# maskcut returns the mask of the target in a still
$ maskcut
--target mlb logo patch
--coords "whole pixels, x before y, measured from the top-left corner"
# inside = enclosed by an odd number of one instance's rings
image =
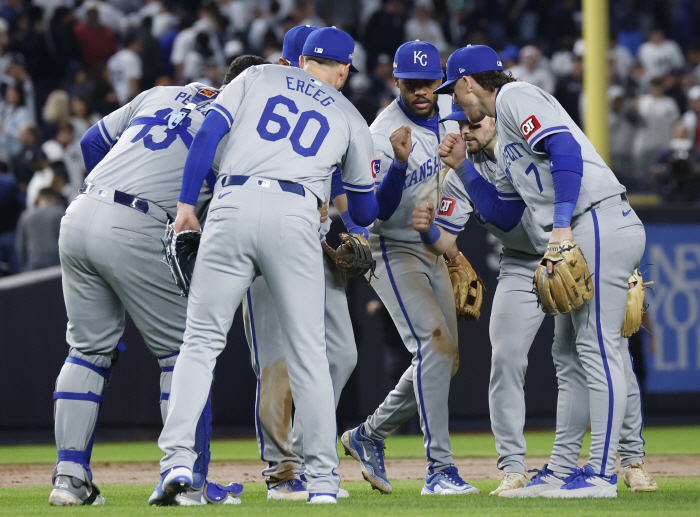
[[[106,197],[108,193],[108,191],[106,190],[102,190],[102,189],[98,191],[98,196],[102,197]]]
[[[526,140],[529,140],[530,136],[542,127],[534,115],[529,117],[521,124],[520,129],[522,134]]]
[[[376,179],[377,174],[379,174],[381,165],[380,164],[381,160],[380,159],[376,159],[374,160],[373,160],[371,165],[372,167],[372,171],[373,179]]]
[[[270,181],[261,179],[260,179],[258,180],[257,181],[257,186],[259,186],[265,188],[269,188],[270,186]]]
[[[217,92],[211,89],[207,88],[203,88],[198,91],[198,93],[205,96],[209,98],[213,97],[218,94],[217,93]]]
[[[315,47],[314,50],[315,53],[323,53],[323,48]]]
[[[443,197],[441,201],[440,208],[438,214],[439,215],[447,216],[451,216],[453,212],[456,203],[455,199]]]

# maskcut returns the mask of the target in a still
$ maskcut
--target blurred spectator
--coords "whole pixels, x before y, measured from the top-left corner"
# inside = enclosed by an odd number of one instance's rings
[[[284,34],[282,30],[280,35],[275,32],[280,25],[280,14],[279,16],[280,4],[275,0],[271,1],[268,11],[258,8],[253,11],[253,19],[250,25],[247,37],[249,46],[253,52],[261,52],[269,40],[282,41]],[[295,23],[293,19],[289,19],[289,23]]]
[[[113,87],[120,105],[126,104],[141,91],[140,84],[140,80],[142,76],[142,62],[139,54],[142,49],[142,43],[136,32],[129,33],[125,40],[125,46],[111,57],[107,63],[110,81]]]
[[[368,69],[374,68],[377,58],[381,54],[386,54],[393,57],[398,47],[406,41],[404,33],[405,17],[405,13],[406,5],[400,0],[383,0],[382,9],[374,13],[367,24],[365,31],[364,43],[368,56]]]
[[[92,105],[95,111],[102,116],[106,116],[120,107],[117,96],[110,82],[108,69],[105,63],[100,63],[92,70],[91,77],[91,81],[93,85],[93,90]]]
[[[182,82],[187,83],[195,81],[203,75],[207,66],[212,65],[216,67],[216,60],[214,57],[214,53],[210,44],[210,37],[206,32],[201,32],[196,35],[194,47],[187,52],[184,59],[182,73]]]
[[[633,107],[626,101],[624,88],[618,85],[614,85],[609,88],[607,96],[609,107],[609,126],[611,162],[611,168],[621,182],[630,187],[637,185],[634,176],[634,164],[632,158],[632,151],[636,128],[639,124],[639,117]]]
[[[21,55],[19,62],[25,69],[32,81],[37,95],[41,103],[52,89],[53,83],[52,73],[47,73],[47,64],[51,62],[51,58],[44,28],[42,7],[31,6],[16,18],[13,49]],[[17,57],[14,62],[18,62]]]
[[[154,86],[156,79],[163,74],[161,51],[159,42],[152,34],[152,17],[147,17],[143,19],[141,27],[137,32],[138,37],[141,41],[141,50],[140,55],[142,67],[142,74],[138,92],[149,89]],[[159,1],[153,3],[159,6]]]
[[[571,72],[558,80],[555,88],[554,95],[556,98],[578,126],[582,126],[580,106],[582,89],[583,89],[583,65],[581,57],[575,56],[571,61]]]
[[[562,38],[576,34],[580,31],[580,6],[576,0],[558,0],[549,11],[547,36],[551,47],[554,47]]]
[[[71,121],[73,124],[75,131],[75,137],[76,141],[80,141],[87,129],[99,121],[100,117],[96,114],[90,112],[90,107],[86,98],[79,96],[72,96],[70,99],[70,107]]]
[[[314,2],[310,0],[295,0],[292,12],[292,16],[294,19],[296,25],[308,25],[322,28],[326,26],[325,21],[316,14],[316,8]]]
[[[27,187],[26,196],[26,205],[30,211],[36,205],[40,191],[45,188],[50,188],[55,192],[58,197],[59,202],[65,210],[68,204],[67,199],[59,193],[68,185],[68,174],[64,162],[53,162],[49,163],[48,160],[44,160],[45,166],[41,169],[36,171]]]
[[[89,23],[90,17],[90,11],[96,10],[100,19],[103,24],[117,34],[124,34],[126,31],[127,19],[123,12],[115,5],[116,1],[108,2],[100,0],[88,0],[76,9],[76,17],[85,23]]]
[[[41,150],[39,129],[34,124],[26,124],[20,130],[19,139],[22,146],[20,151],[13,161],[13,167],[16,180],[17,179],[20,189],[26,191],[27,186],[36,171],[41,169],[47,165],[45,156]]]
[[[17,223],[24,206],[24,200],[15,178],[9,171],[7,163],[0,161],[0,276],[19,273],[20,269],[20,264],[15,249],[15,240]]]
[[[520,59],[519,64],[511,69],[513,77],[536,86],[551,94],[554,92],[554,78],[546,63],[543,62],[541,51],[533,45],[527,45],[520,50]]]
[[[683,54],[678,44],[674,41],[666,39],[665,31],[659,27],[655,27],[650,31],[647,42],[644,43],[639,47],[638,60],[645,69],[647,78],[662,77],[676,69],[683,68],[685,63]]]
[[[244,0],[220,0],[220,12],[229,19],[229,33],[238,37],[245,35],[246,32],[252,19],[252,2],[247,2]]]
[[[417,40],[426,41],[433,44],[441,51],[448,47],[440,24],[433,18],[434,10],[433,0],[416,0],[412,17],[407,21],[405,29],[407,41]]]
[[[106,62],[112,55],[116,53],[116,39],[114,31],[107,26],[100,23],[100,16],[96,2],[90,1],[84,3],[85,9],[85,20],[80,22],[75,23],[74,28],[75,35],[80,44],[84,67],[90,72],[99,62]]]
[[[63,162],[65,166],[68,177],[68,183],[60,192],[67,199],[72,199],[78,195],[78,191],[81,187],[85,178],[85,168],[79,141],[75,136],[74,125],[67,119],[60,121],[58,127],[58,131],[55,137],[42,145],[42,151],[50,162]]]
[[[689,137],[686,127],[682,124],[675,124],[673,138],[670,142],[667,150],[659,155],[651,169],[651,173],[658,185],[658,191],[664,201],[671,203],[697,203],[700,199],[700,155]]]
[[[16,237],[16,249],[23,271],[29,271],[54,266],[60,264],[58,242],[61,219],[65,212],[65,208],[58,203],[58,194],[50,188],[44,188],[39,192],[35,209],[25,211],[19,219]]]
[[[76,23],[72,10],[65,6],[59,6],[54,11],[49,24],[50,29],[50,40],[52,47],[51,67],[53,79],[57,83],[64,80],[69,70],[69,67],[72,62],[82,62],[82,56],[80,44],[75,34],[74,27]]]
[[[49,94],[42,114],[42,119],[44,123],[45,133],[45,137],[52,138],[58,129],[59,122],[68,119],[70,115],[69,106],[69,96],[67,92],[63,90],[55,90]]]
[[[25,95],[20,85],[11,84],[7,86],[4,99],[0,104],[0,148],[4,149],[11,158],[17,157],[22,148],[19,138],[20,131],[23,126],[33,122],[31,113],[25,104]]]
[[[504,70],[509,70],[516,66],[518,62],[519,58],[519,48],[515,45],[512,44],[507,46],[498,54],[501,59]],[[445,66],[442,67],[445,68]]]
[[[686,93],[681,83],[683,78],[683,71],[679,69],[680,70],[675,70],[663,77],[663,83],[664,95],[665,95],[673,99],[676,103],[680,113],[684,113],[687,108],[687,100]]]
[[[183,71],[186,58],[190,52],[195,51],[198,44],[202,43],[204,37],[197,38],[199,34],[204,34],[207,40],[207,44],[213,58],[219,66],[225,66],[223,52],[216,31],[216,15],[219,11],[213,1],[204,5],[198,12],[198,19],[192,26],[181,31],[174,40],[170,60],[174,68],[174,79],[176,84],[183,84]]]
[[[610,37],[609,44],[609,49],[608,56],[613,62],[615,70],[616,80],[624,80],[629,74],[635,62],[634,56],[631,53],[627,48],[619,44],[616,37]]]
[[[9,49],[10,40],[8,32],[9,28],[7,21],[3,18],[0,18],[0,75],[6,74],[12,59]]]
[[[574,53],[574,46],[575,42],[572,36],[563,37],[557,51],[553,53],[549,65],[549,67],[557,80],[571,73],[572,65],[572,60],[576,57],[580,58],[582,54]]]
[[[690,109],[683,114],[681,122],[686,128],[688,134],[688,138],[693,142],[693,146],[696,151],[700,152],[700,86],[692,86],[688,91],[688,99],[690,102]]]
[[[648,175],[650,166],[660,152],[667,149],[673,136],[673,126],[680,116],[678,108],[674,100],[663,94],[663,79],[659,77],[650,80],[650,92],[640,97],[637,102],[637,109],[640,116],[642,125],[636,133],[633,150],[636,163],[636,172],[641,181],[640,186],[644,188],[649,188]]]

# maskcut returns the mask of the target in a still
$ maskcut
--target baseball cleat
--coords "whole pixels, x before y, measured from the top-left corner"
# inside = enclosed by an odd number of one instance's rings
[[[49,499],[50,506],[98,505],[105,505],[105,498],[100,495],[100,491],[98,487],[92,483],[86,482],[76,477],[70,476],[58,475],[54,480],[53,489],[50,494]]]
[[[508,498],[520,498],[537,497],[542,493],[548,491],[557,490],[563,486],[569,478],[562,478],[556,475],[545,464],[542,470],[531,470],[528,472],[536,472],[536,475],[532,478],[528,484],[520,488],[501,491],[497,496]]]
[[[529,481],[527,477],[524,474],[516,472],[503,472],[501,476],[500,484],[495,490],[491,491],[489,495],[498,495],[505,491],[518,489],[524,487]]]
[[[267,498],[269,499],[278,500],[305,501],[309,498],[309,494],[300,479],[292,479],[272,487],[268,486]]]
[[[481,493],[479,489],[465,482],[459,475],[457,467],[451,466],[439,472],[426,476],[425,484],[420,495],[448,495],[471,494],[476,494]]]
[[[644,466],[643,462],[639,461],[628,466],[623,467],[623,479],[626,486],[633,492],[654,492],[660,490],[655,480],[649,475]]]
[[[392,488],[386,476],[384,457],[384,450],[385,446],[384,441],[377,440],[373,440],[365,436],[362,431],[363,425],[348,431],[342,434],[341,441],[345,450],[345,454],[351,456],[361,463],[362,474],[364,479],[370,483],[373,488],[383,493],[388,494],[392,492]]]
[[[339,486],[338,492],[336,495],[337,499],[344,498],[349,498],[350,496],[348,491],[340,487]],[[305,489],[306,487],[307,489],[307,480],[304,474],[302,474],[301,476],[300,474],[300,479]]]
[[[188,490],[191,486],[193,482],[192,471],[188,468],[183,466],[179,466],[170,469],[161,475],[160,479],[149,499],[149,505],[154,506],[163,506],[178,505],[177,495]]]
[[[617,489],[617,474],[610,477],[596,475],[592,468],[588,464],[582,469],[575,469],[577,472],[568,478],[566,483],[559,490],[552,490],[541,493],[539,497],[554,498],[616,498],[618,494]]]
[[[244,489],[243,485],[238,483],[234,483],[224,486],[206,481],[204,486],[197,489],[193,488],[177,495],[175,499],[176,505],[183,506],[196,506],[210,504],[235,505],[242,503],[240,497]]]
[[[337,499],[335,494],[311,494],[307,500],[307,504],[337,504]]]

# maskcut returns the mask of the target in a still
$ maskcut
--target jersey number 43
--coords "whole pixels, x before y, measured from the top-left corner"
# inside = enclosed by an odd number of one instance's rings
[[[300,112],[294,101],[281,95],[269,98],[256,129],[261,138],[268,141],[274,142],[288,137],[294,151],[304,157],[315,156],[330,130],[330,126],[326,117],[314,110],[305,111],[301,113],[293,129],[285,116],[275,112],[276,107],[281,105],[287,108],[290,114],[296,115]],[[316,133],[310,145],[306,148],[301,141],[302,135],[312,121],[315,121],[309,131],[312,131],[316,125]],[[308,141],[310,135],[304,140]]]

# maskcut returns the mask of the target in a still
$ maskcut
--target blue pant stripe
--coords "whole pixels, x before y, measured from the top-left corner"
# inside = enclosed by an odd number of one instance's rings
[[[607,381],[609,394],[609,402],[608,419],[604,449],[602,458],[600,475],[605,476],[609,445],[610,443],[613,419],[614,403],[614,395],[612,381],[604,345],[601,326],[600,287],[600,241],[599,228],[596,210],[591,210],[594,226],[595,248],[595,279],[595,291],[596,315],[596,322],[598,341]]]
[[[100,367],[88,361],[76,357],[68,356],[64,362],[67,363],[79,365],[89,369],[93,371],[102,377],[108,379],[111,373],[111,368],[106,368]]]
[[[262,374],[258,357],[258,351],[254,320],[252,300],[249,288],[246,294],[250,319],[254,353],[254,360],[258,371],[257,376],[257,385],[256,387],[257,393],[255,409],[256,425],[260,443],[260,456],[262,461],[266,461],[264,457],[264,437],[259,415],[259,411],[261,391],[261,374]]]
[[[389,279],[404,317],[414,338],[416,339],[417,345],[417,355],[418,359],[417,374],[417,384],[419,396],[419,404],[425,427],[428,443],[426,450],[427,457],[431,462],[431,474],[434,461],[431,457],[430,452],[430,448],[432,441],[429,429],[428,420],[425,411],[422,392],[421,369],[422,363],[421,342],[416,333],[409,318],[401,298],[394,279],[387,255],[384,237],[380,237],[380,245],[382,252],[382,256],[386,266]]]
[[[53,392],[53,399],[56,400],[60,399],[69,400],[74,400],[89,401],[101,404],[103,400],[103,396],[96,394],[92,392],[84,393],[62,392]]]
[[[644,426],[645,417],[644,413],[642,395],[642,391],[640,382],[635,370],[634,365],[634,361],[631,352],[628,347],[628,352],[629,354],[633,372],[636,380],[640,395],[640,408],[642,424],[640,430],[639,436],[642,441],[643,445],[646,445],[645,439],[643,438],[642,434]],[[642,451],[643,455],[645,455],[645,451]]]

